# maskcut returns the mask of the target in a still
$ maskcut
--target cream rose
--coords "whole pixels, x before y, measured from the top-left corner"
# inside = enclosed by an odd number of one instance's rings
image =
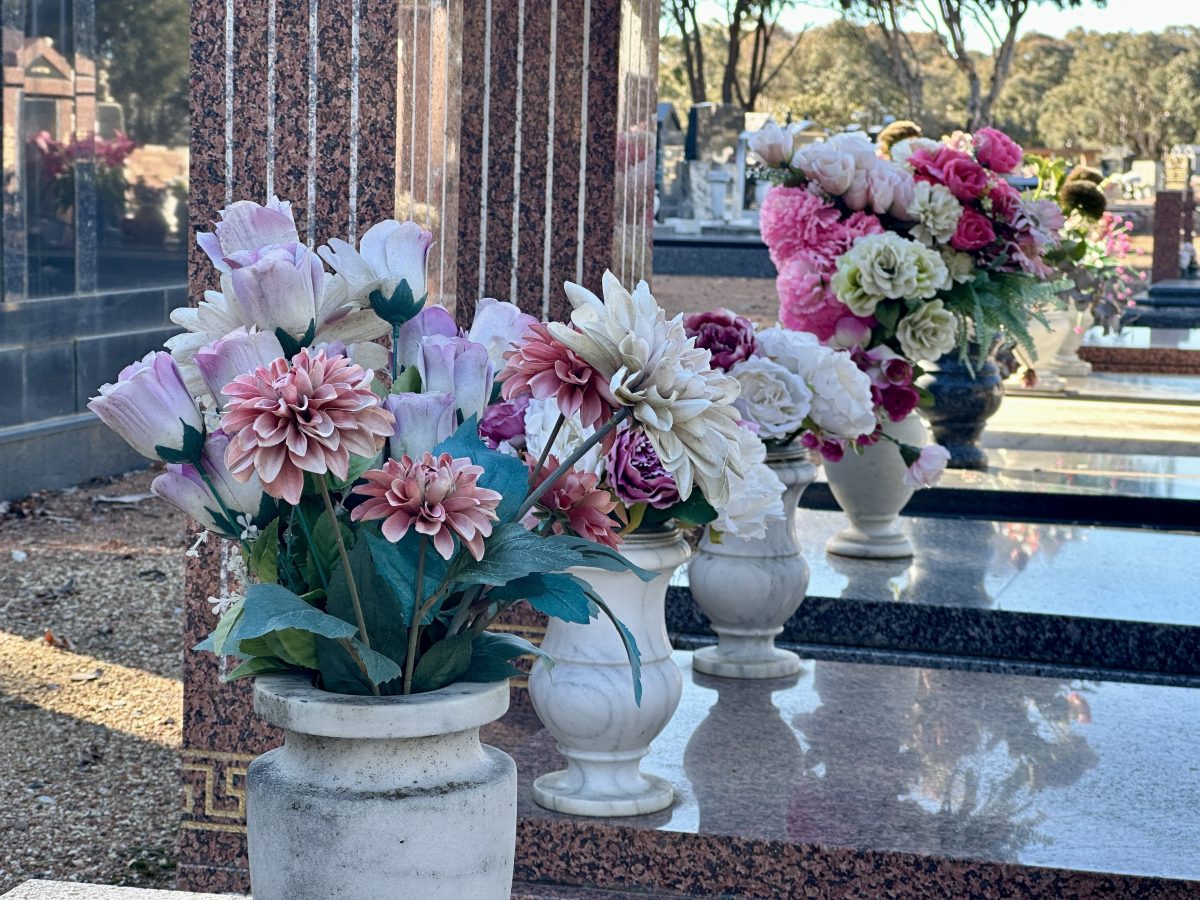
[[[953,350],[957,344],[958,320],[945,306],[939,298],[923,304],[900,320],[897,326],[897,336],[904,354],[909,361],[935,360]]]
[[[848,352],[820,346],[820,353],[811,356],[806,360],[807,366],[800,373],[812,390],[813,400],[809,416],[823,432],[832,437],[851,439],[875,431],[876,422],[870,377],[860,369]]]
[[[782,440],[799,430],[811,409],[813,394],[803,378],[777,363],[762,357],[753,357],[737,364],[730,373],[739,383],[741,391],[734,404],[743,418],[758,425],[760,437],[767,440]]]

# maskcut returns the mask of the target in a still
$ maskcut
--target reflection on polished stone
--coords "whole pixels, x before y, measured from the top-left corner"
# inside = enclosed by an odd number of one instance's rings
[[[1195,839],[1200,832],[1200,770],[1194,763],[1200,716],[1200,692],[1164,687],[806,660],[795,684],[722,681],[692,674],[689,653],[675,654],[685,676],[684,696],[677,714],[644,761],[643,768],[669,779],[678,790],[675,807],[656,816],[608,820],[607,826],[630,830],[625,844],[644,831],[735,836],[749,840],[913,853],[1078,870],[1200,879]],[[535,807],[529,796],[530,780],[558,764],[553,747],[527,708],[518,702],[504,720],[485,730],[485,738],[513,754],[521,771],[520,816],[549,824],[579,822]]]
[[[785,790],[764,792],[763,787],[788,785],[802,768],[803,751],[797,735],[783,719],[772,699],[774,693],[795,687],[798,678],[752,680],[716,678],[693,672],[694,686],[717,691],[717,700],[694,731],[684,750],[684,769],[694,792],[699,812],[699,831],[737,834],[755,830],[769,839],[786,840],[789,796]],[[766,807],[745,805],[744,797],[759,796]],[[734,757],[728,749],[741,748]]]

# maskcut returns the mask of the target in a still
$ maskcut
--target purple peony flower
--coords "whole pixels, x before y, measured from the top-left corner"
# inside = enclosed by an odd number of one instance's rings
[[[525,449],[525,414],[532,398],[526,395],[489,406],[484,413],[479,425],[480,435],[490,448],[495,449],[502,441],[517,449]]]
[[[618,431],[606,458],[607,479],[616,496],[627,505],[646,503],[657,509],[669,508],[681,500],[675,480],[663,465],[647,435],[640,429],[622,427]]]
[[[753,323],[725,308],[719,308],[708,312],[691,314],[685,317],[684,324],[688,335],[696,338],[696,346],[711,351],[713,366],[727,371],[735,364],[749,358],[754,353],[756,346]]]

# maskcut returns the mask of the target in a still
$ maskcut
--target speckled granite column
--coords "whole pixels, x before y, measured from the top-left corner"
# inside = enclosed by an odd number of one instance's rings
[[[649,274],[658,0],[233,0],[193,0],[191,29],[192,93],[190,217],[205,229],[228,200],[276,195],[291,200],[301,238],[317,245],[334,236],[357,235],[384,216],[413,217],[436,234],[429,267],[431,290],[467,317],[481,295],[517,298],[526,309],[565,316],[560,284],[569,278],[596,287],[606,267],[630,281]],[[249,887],[245,860],[244,773],[250,759],[272,746],[278,736],[253,716],[248,685],[221,685],[217,660],[188,650],[185,654],[184,789],[178,884],[188,890],[240,891]],[[221,592],[219,548],[210,540],[186,564],[187,647],[201,640],[215,624],[206,598]],[[188,257],[192,303],[216,285],[208,259],[194,245]],[[526,615],[513,628],[536,639],[543,630],[538,617]]]
[[[650,276],[659,0],[480,0],[466,5],[463,45],[477,50],[463,59],[463,109],[480,111],[463,119],[463,182],[459,198],[458,298],[466,301],[483,295],[512,300],[531,313],[563,319],[569,311],[560,286],[569,279],[598,290],[603,271],[609,267],[627,283]],[[460,304],[460,319],[466,321],[468,305]]]

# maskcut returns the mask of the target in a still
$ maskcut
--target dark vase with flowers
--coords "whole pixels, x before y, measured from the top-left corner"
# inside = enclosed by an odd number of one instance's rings
[[[919,410],[932,430],[935,440],[950,452],[949,469],[987,470],[989,454],[982,448],[981,439],[988,419],[998,411],[1004,396],[1003,379],[994,358],[995,346],[983,362],[979,362],[979,346],[972,341],[968,350],[969,364],[963,360],[957,350],[943,356],[933,363],[924,363],[925,373],[916,384],[933,395],[933,406]]]

